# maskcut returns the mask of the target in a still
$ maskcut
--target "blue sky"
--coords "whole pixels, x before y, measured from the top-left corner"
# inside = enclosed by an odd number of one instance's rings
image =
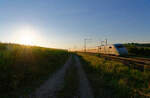
[[[51,47],[60,48],[83,48],[83,38],[90,38],[92,39],[88,44],[89,47],[93,47],[98,44],[98,42],[107,38],[109,43],[117,43],[140,42],[150,42],[150,0],[0,0],[0,41],[5,42],[15,42],[19,43],[18,37],[21,35],[20,28],[22,31],[28,28],[32,28],[34,32],[33,36],[38,37],[34,40],[36,45]]]

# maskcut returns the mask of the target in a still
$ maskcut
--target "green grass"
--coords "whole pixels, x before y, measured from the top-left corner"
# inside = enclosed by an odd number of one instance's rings
[[[75,60],[74,62],[74,58],[73,57],[73,62],[72,63],[67,70],[65,74],[64,82],[64,86],[63,89],[62,89],[58,92],[57,93],[57,98],[80,98],[79,95],[79,80],[77,71],[77,67],[74,65]]]
[[[69,54],[66,50],[54,49],[45,48],[32,46],[27,46],[23,45],[13,44],[0,43],[0,96],[4,98],[10,98],[11,95],[11,98],[16,98],[16,96],[24,95],[29,93],[39,86],[45,80],[54,72],[62,66],[68,58]]]
[[[95,96],[95,98],[99,98],[101,96],[108,98],[113,97],[111,98],[116,98],[124,97],[122,98],[129,97],[142,97],[150,95],[150,71],[146,71],[142,72],[139,71],[134,69],[130,69],[126,66],[120,62],[114,61],[110,61],[103,59],[105,58],[100,58],[93,55],[78,53],[82,62],[83,67],[93,88]]]

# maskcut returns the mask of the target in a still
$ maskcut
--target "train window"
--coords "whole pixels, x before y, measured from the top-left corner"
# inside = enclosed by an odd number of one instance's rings
[[[115,47],[119,48],[123,48],[123,46],[122,45],[118,45]]]

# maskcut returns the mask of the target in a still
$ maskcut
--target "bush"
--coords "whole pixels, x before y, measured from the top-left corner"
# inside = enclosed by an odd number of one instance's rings
[[[139,56],[143,56],[146,57],[144,56],[149,57],[150,55],[150,47],[145,47],[145,44],[144,46],[140,45],[132,44],[125,44],[126,47],[129,53],[129,55]],[[149,44],[148,43],[148,45],[149,45]]]

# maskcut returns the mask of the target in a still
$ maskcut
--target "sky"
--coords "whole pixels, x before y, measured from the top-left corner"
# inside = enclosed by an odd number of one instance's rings
[[[24,42],[28,40],[30,44],[48,47],[57,48],[63,48],[65,49],[72,48],[76,49],[83,48],[84,40],[86,38],[92,40],[87,41],[87,47],[94,47],[107,38],[109,44],[120,43],[126,43],[133,42],[146,43],[150,42],[150,0],[0,0],[0,41],[3,42],[21,43],[24,44],[28,42]]]

